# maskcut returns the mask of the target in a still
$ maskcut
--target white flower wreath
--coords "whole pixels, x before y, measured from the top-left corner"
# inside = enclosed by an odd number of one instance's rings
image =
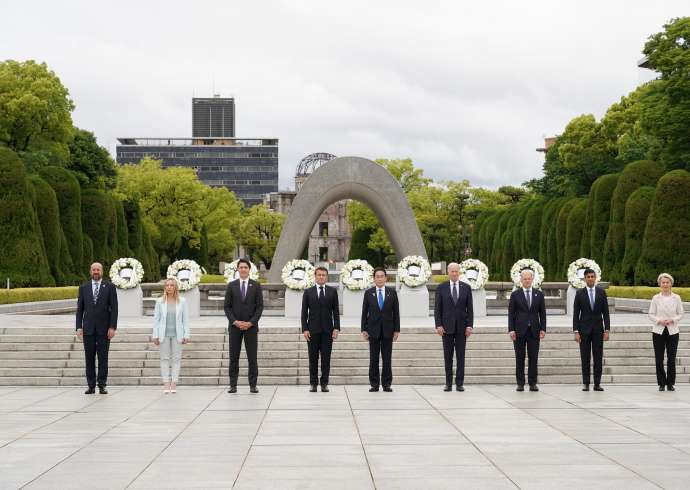
[[[120,289],[126,289],[137,288],[143,279],[144,271],[142,264],[136,259],[127,257],[129,258],[119,258],[111,265],[109,273],[110,278],[113,285]]]
[[[340,279],[344,286],[351,290],[362,290],[368,288],[373,281],[373,267],[365,260],[349,260],[343,267],[340,274]]]
[[[283,283],[287,288],[295,290],[303,290],[315,285],[315,268],[311,263],[306,260],[300,259],[295,259],[286,263],[282,270],[281,277]]]
[[[460,280],[468,284],[472,290],[478,290],[483,288],[488,280],[489,276],[488,266],[478,259],[467,259],[459,264],[460,268]]]
[[[596,283],[601,282],[601,268],[594,260],[585,258],[579,258],[571,263],[568,268],[567,275],[569,284],[576,289],[584,288],[586,284],[584,280],[584,270],[588,268],[594,270],[596,277]]]
[[[238,258],[232,262],[226,264],[224,270],[224,275],[226,283],[228,283],[240,277],[237,267],[239,260]],[[250,262],[250,269],[249,278],[256,281],[259,279],[259,274],[258,269],[254,263]]]
[[[418,287],[426,284],[432,273],[428,260],[421,256],[405,256],[398,265],[397,275],[399,280],[407,286],[410,287]]]
[[[531,259],[520,259],[512,266],[510,272],[511,278],[516,288],[521,287],[520,274],[523,270],[528,269],[534,273],[534,277],[532,285],[539,290],[544,278],[544,270],[541,264],[535,260]]]
[[[187,291],[193,289],[199,284],[202,274],[202,269],[194,260],[186,259],[174,261],[167,269],[167,278],[172,278],[177,280],[179,289],[181,291]]]

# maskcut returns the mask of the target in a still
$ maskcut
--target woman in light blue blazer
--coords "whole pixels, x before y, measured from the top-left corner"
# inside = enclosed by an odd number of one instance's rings
[[[180,296],[177,281],[173,279],[166,279],[164,287],[164,293],[160,299],[156,301],[155,307],[152,340],[155,344],[160,346],[160,358],[161,372],[165,393],[176,393],[176,386],[179,376],[182,351],[182,345],[190,342],[190,333],[186,300]]]

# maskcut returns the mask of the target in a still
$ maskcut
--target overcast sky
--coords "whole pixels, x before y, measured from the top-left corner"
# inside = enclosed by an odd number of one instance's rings
[[[217,94],[236,97],[237,137],[276,137],[280,139],[280,188],[290,187],[297,162],[308,153],[321,152],[377,158],[410,158],[433,179],[469,179],[472,184],[485,186],[514,185],[541,174],[543,155],[535,151],[545,136],[559,133],[572,117],[588,112],[600,117],[609,105],[654,75],[636,66],[645,40],[672,18],[688,14],[687,1],[449,1],[215,1],[26,1],[5,3],[0,18],[0,59],[45,61],[68,88],[76,105],[74,124],[95,133],[99,142],[114,154],[117,136],[191,137],[191,97]]]

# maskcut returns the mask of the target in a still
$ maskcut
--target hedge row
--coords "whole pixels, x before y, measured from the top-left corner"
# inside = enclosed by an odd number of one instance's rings
[[[74,286],[68,286],[66,287],[23,288],[11,289],[6,289],[0,290],[0,304],[10,304],[28,302],[56,300],[78,298],[78,287]]]
[[[609,286],[607,289],[607,297],[614,297],[636,299],[651,299],[655,294],[659,293],[659,287],[643,286]],[[690,302],[690,287],[675,287],[671,290],[680,296],[683,301]]]

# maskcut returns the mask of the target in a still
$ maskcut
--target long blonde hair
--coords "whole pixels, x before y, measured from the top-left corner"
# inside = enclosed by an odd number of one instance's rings
[[[174,293],[170,296],[175,300],[175,304],[180,302],[179,297],[179,287],[176,279],[172,278],[165,279],[164,286],[163,294],[161,297],[161,303],[168,303],[168,294],[166,288],[168,283],[171,282],[174,284]]]

